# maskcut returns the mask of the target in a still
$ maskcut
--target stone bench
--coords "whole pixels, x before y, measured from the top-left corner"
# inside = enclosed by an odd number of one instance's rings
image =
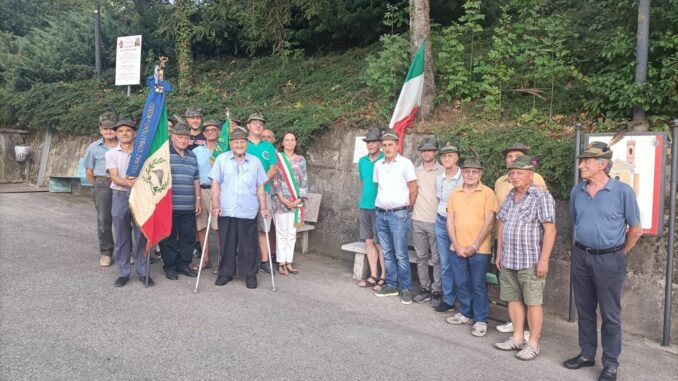
[[[364,241],[359,241],[342,245],[342,250],[354,253],[353,278],[359,280],[366,279],[370,273],[366,253],[366,246]],[[486,273],[487,283],[493,285],[499,285],[498,279],[496,274],[488,269],[488,272]],[[409,247],[408,254],[410,263],[416,263],[417,261],[416,251]],[[429,259],[429,266],[433,265]],[[489,266],[493,267],[493,263]]]

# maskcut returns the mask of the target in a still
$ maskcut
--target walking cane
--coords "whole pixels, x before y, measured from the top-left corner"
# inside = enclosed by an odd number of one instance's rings
[[[275,271],[273,270],[272,263],[272,258],[268,233],[269,229],[267,220],[264,217],[264,221],[266,233],[266,241],[268,252],[269,260],[269,264],[271,272],[272,287],[272,291],[276,293],[277,290],[275,286],[274,275]]]
[[[201,255],[199,267],[198,274],[195,287],[192,293],[196,294],[199,292],[198,288],[201,274],[204,257],[205,251],[209,237],[209,232],[211,229],[212,207],[212,201],[210,197],[209,211],[208,216],[207,227],[205,235],[205,241],[203,242]]]

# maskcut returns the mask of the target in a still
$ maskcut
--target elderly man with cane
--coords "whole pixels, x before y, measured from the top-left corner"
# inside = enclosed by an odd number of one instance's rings
[[[229,136],[231,150],[218,156],[209,175],[212,180],[212,214],[218,217],[219,242],[221,259],[219,265],[217,278],[215,282],[216,286],[223,286],[230,282],[237,273],[245,276],[246,287],[252,289],[257,288],[257,274],[259,267],[259,254],[257,216],[258,211],[265,218],[270,218],[270,213],[266,205],[264,184],[268,181],[268,177],[260,161],[253,155],[246,153],[248,138],[247,130],[237,127]]]

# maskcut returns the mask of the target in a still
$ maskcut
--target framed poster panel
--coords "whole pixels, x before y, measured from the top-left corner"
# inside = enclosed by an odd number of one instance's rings
[[[609,175],[614,178],[631,186],[635,192],[641,215],[641,226],[645,235],[661,235],[664,221],[664,196],[667,136],[664,132],[648,132],[646,133],[627,133],[619,140],[610,147],[613,152],[611,169]],[[600,141],[608,144],[613,140],[614,133],[602,133],[598,134],[585,134],[585,144],[595,141]]]
[[[140,68],[142,49],[142,35],[136,35],[132,36],[117,37],[116,54],[116,59],[115,86],[126,85],[136,85],[140,84]]]

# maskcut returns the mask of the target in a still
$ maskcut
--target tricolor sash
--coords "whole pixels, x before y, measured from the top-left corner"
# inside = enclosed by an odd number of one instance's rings
[[[282,178],[290,192],[290,198],[293,202],[300,198],[299,193],[299,188],[298,183],[294,176],[291,165],[287,157],[284,153],[278,152],[276,153],[278,161],[277,165]],[[301,203],[297,208],[294,209],[294,222],[296,227],[300,227],[304,225],[305,209]]]

